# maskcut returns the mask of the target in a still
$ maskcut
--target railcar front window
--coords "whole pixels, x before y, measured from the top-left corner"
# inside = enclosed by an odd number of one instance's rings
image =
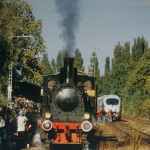
[[[111,99],[107,99],[106,102],[107,105],[118,105],[119,104],[119,100],[118,99],[110,98]]]

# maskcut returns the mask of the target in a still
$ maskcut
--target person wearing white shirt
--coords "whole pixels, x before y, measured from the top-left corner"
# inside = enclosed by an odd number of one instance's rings
[[[19,113],[19,115],[17,119],[17,128],[18,136],[24,136],[25,134],[25,125],[28,120],[24,115],[24,112],[21,110]]]
[[[27,133],[26,135],[25,127],[26,123],[28,120],[26,116],[24,116],[24,112],[21,110],[20,110],[17,122],[18,127],[17,125],[17,130],[18,136],[23,136],[21,137],[25,136],[23,137],[27,136],[26,137],[27,142],[26,140],[27,143],[27,148],[29,148],[29,142],[30,138],[29,137]],[[29,125],[29,129],[31,126],[32,125]]]
[[[0,118],[0,128],[5,127],[5,123],[4,118],[3,120],[1,115]]]

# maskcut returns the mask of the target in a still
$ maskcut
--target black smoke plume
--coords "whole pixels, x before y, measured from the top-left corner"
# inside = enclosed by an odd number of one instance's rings
[[[79,13],[79,2],[82,0],[55,0],[57,9],[57,11],[60,15],[61,17],[60,24],[59,24],[62,29],[62,32],[61,37],[65,43],[63,49],[66,58],[67,57],[72,57],[73,55],[74,50],[76,43],[76,39],[75,35],[77,31],[78,26],[80,18]]]

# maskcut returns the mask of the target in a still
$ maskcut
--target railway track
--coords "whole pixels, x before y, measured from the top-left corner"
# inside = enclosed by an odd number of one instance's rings
[[[134,144],[138,143],[141,143],[150,147],[150,135],[146,133],[144,133],[138,129],[135,128],[128,124],[125,124],[125,122],[115,122],[117,123],[113,123],[112,126],[118,129],[122,132],[131,137],[132,141],[136,143]]]
[[[136,119],[132,117],[124,115],[122,115],[121,118],[123,120],[129,121],[127,120],[133,121],[137,121],[141,123],[143,123],[149,125],[150,125],[150,120],[138,119]]]
[[[142,132],[140,127],[133,126],[129,124],[124,124],[124,122],[119,122],[122,124],[129,127],[131,130],[135,130],[139,132],[143,135],[145,136],[149,136],[150,138],[150,133],[146,133]],[[150,128],[150,127],[149,126],[149,128]]]
[[[126,125],[130,127],[131,128],[135,127],[134,128],[134,129],[140,132],[144,135],[146,136],[150,136],[150,120],[135,119],[135,118],[129,116],[123,115],[122,118],[122,120],[126,121]]]

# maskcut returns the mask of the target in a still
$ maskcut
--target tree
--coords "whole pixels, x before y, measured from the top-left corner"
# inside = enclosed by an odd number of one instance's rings
[[[105,72],[103,80],[103,94],[110,94],[111,88],[110,84],[111,86],[110,81],[110,60],[109,55],[107,58],[106,56],[105,63]]]
[[[18,0],[11,1],[13,0],[8,0],[6,4],[5,5],[6,9],[10,9],[9,17],[10,21],[8,21],[9,30],[8,28],[9,33],[12,33],[13,37],[10,42],[11,42],[11,46],[10,49],[13,49],[13,60],[14,64],[13,69],[14,67],[13,72],[16,77],[15,78],[13,78],[18,80],[23,79],[24,75],[26,75],[26,78],[34,78],[34,77],[37,73],[41,71],[40,61],[40,54],[42,54],[45,50],[44,41],[41,35],[41,21],[39,20],[36,21],[34,15],[33,17],[31,6],[29,5],[26,2]],[[23,36],[21,35],[27,35],[31,37],[23,38],[22,37],[18,38],[18,36]]]
[[[113,71],[115,67],[115,62],[113,57],[112,60],[112,64],[111,71]]]
[[[126,78],[129,72],[131,67],[130,64],[131,66],[130,59],[130,44],[131,43],[127,42],[123,45],[125,46],[121,46],[119,42],[118,45],[115,46],[114,55],[114,59],[112,59],[112,67],[109,81],[111,82],[111,92],[112,94],[116,94],[120,96],[121,92],[121,91],[125,85]]]
[[[0,36],[1,34],[0,39],[0,65],[1,63],[0,72],[0,77],[4,76],[8,76],[8,68],[10,61],[9,49],[10,45],[9,43],[9,39],[7,35],[7,24],[9,23],[7,23],[9,19],[8,15],[9,9],[8,12],[5,6],[5,2],[3,1],[1,1],[0,4]]]
[[[136,39],[134,39],[134,45],[132,47],[132,59],[137,62],[146,51],[147,51],[148,47],[148,42],[144,39],[143,35],[141,38],[139,37]]]
[[[122,59],[122,47],[118,41],[118,45],[115,46],[114,53],[114,58],[115,64],[117,64],[121,63]]]
[[[92,56],[90,60],[91,64],[90,63],[90,67],[88,67],[88,72],[90,73],[87,73],[91,76],[96,77],[96,82],[98,86],[98,95],[100,95],[102,91],[102,87],[101,84],[102,86],[102,81],[103,81],[101,77],[100,79],[100,69],[98,67],[98,61],[97,56],[95,52],[94,53],[93,51]]]
[[[75,52],[74,63],[74,67],[81,71],[84,71],[83,60],[81,53],[78,48],[77,50],[76,48]]]
[[[13,85],[15,85],[14,81],[15,82],[26,78],[29,79],[33,79],[39,77],[40,80],[41,69],[42,69],[41,65],[41,61],[40,57],[45,51],[44,41],[41,35],[41,21],[39,20],[36,21],[35,17],[33,16],[31,6],[26,2],[22,0],[4,0],[6,1],[1,1],[0,6],[0,36],[1,34],[0,41],[0,62],[2,66],[0,68],[0,80],[1,82],[3,86],[2,87],[2,91],[6,93],[6,89],[8,85],[8,67],[10,63],[10,61],[13,61]],[[11,58],[10,57],[10,50],[13,50],[13,54]],[[31,37],[29,37],[23,38],[22,36],[27,35]],[[2,83],[4,81],[6,83]],[[34,83],[34,80],[30,80],[33,81]]]
[[[109,74],[109,59],[107,56],[105,62],[105,72],[104,76],[101,76],[99,81],[98,84],[100,88],[99,89],[98,94],[100,95],[107,94],[112,93],[110,94],[115,94],[121,97],[122,101],[122,104],[123,112],[129,115],[139,116],[146,117],[148,118],[150,113],[150,81],[150,60],[150,50],[148,47],[148,43],[143,37],[141,38],[138,37],[138,40],[134,39],[134,44],[132,47],[132,54],[131,56],[130,49],[130,44],[131,43],[127,42],[122,47],[119,42],[115,47],[114,52],[114,57],[112,60],[112,67]]]
[[[105,63],[105,76],[108,76],[110,73],[110,60],[109,55],[107,58],[106,56]]]
[[[126,80],[126,84],[123,91],[122,92],[124,100],[124,104],[123,106],[126,111],[128,111],[129,114],[137,115],[141,115],[144,113],[145,115],[149,115],[150,111],[150,106],[146,111],[148,103],[150,103],[150,82],[150,60],[150,50],[148,50],[145,53],[136,64],[136,68],[131,71]],[[133,112],[137,111],[136,112],[136,113]]]
[[[122,54],[122,59],[124,63],[129,63],[130,61],[131,56],[130,51],[130,43],[128,42],[127,41],[124,45],[123,51]]]
[[[43,56],[41,63],[42,63],[43,69],[42,75],[49,75],[53,73],[52,68],[49,61],[48,56],[48,55],[46,52]]]
[[[51,65],[53,74],[57,73],[56,72],[56,63],[54,57],[51,62]]]
[[[100,71],[98,67],[98,61],[97,56],[95,52],[94,53],[93,51],[92,56],[90,60],[91,64],[90,63],[89,71],[91,74],[93,76],[97,78],[101,77],[100,76]]]
[[[40,60],[41,62],[39,54],[41,53],[42,54],[45,50],[44,41],[42,37],[41,36],[41,22],[40,20],[36,21],[34,16],[33,15],[31,10],[31,6],[26,3],[27,2],[16,0],[16,5],[17,3],[18,7],[17,11],[13,17],[13,20],[15,23],[16,21],[19,26],[18,25],[18,30],[13,33],[15,35],[30,35],[30,38],[23,38],[15,39],[14,37],[14,40],[18,40],[13,42],[15,46],[15,42],[16,42],[18,46],[18,50],[16,46],[16,59],[18,63],[14,64],[14,70],[16,70],[16,75],[18,70],[21,74],[22,75],[26,74],[27,78],[34,78],[35,75],[41,71]],[[22,78],[22,76],[19,77]],[[18,43],[19,41],[19,45]]]
[[[58,73],[63,66],[64,62],[64,56],[62,52],[61,53],[61,49],[58,53],[56,60],[56,70]]]
[[[129,66],[128,65],[124,65],[124,63],[121,63],[115,66],[113,71],[111,72],[110,76],[111,80],[110,78],[111,86],[111,93],[114,94],[121,96],[120,95],[121,91],[124,87],[126,82],[126,78],[128,75],[128,70]]]

